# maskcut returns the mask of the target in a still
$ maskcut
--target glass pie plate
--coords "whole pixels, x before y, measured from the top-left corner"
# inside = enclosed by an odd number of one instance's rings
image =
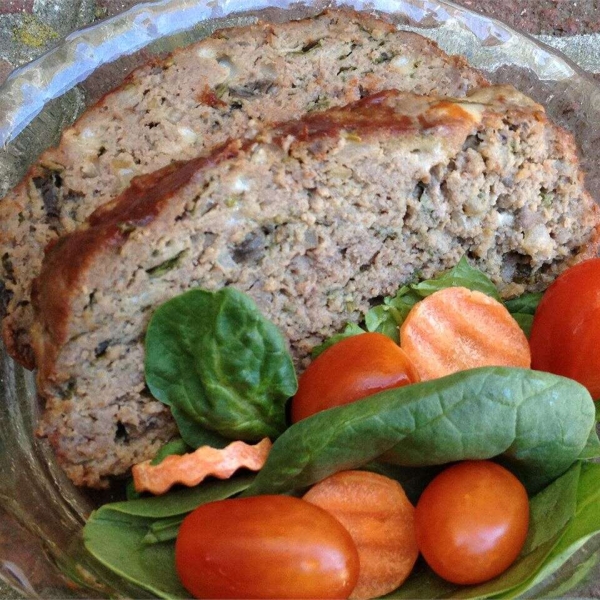
[[[13,186],[43,149],[56,143],[61,131],[103,94],[120,83],[131,69],[153,57],[201,39],[220,27],[250,24],[258,19],[284,21],[314,15],[333,3],[317,0],[301,3],[290,0],[164,0],[158,3],[144,4],[71,35],[39,59],[14,72],[0,89],[0,197]],[[30,597],[148,597],[148,593],[108,571],[85,552],[80,535],[86,516],[99,503],[112,499],[117,492],[90,494],[74,487],[59,470],[45,441],[34,437],[38,408],[33,374],[15,365],[0,346],[0,500],[4,513],[0,513],[0,577],[15,589]],[[598,202],[600,195],[600,88],[567,58],[501,23],[446,2],[429,2],[425,0],[349,0],[346,4],[358,9],[381,12],[401,28],[409,28],[435,40],[449,53],[462,54],[494,82],[511,83],[544,105],[553,119],[575,134],[587,179],[588,188]],[[535,597],[563,595],[575,586],[577,595],[600,597],[599,536],[588,541],[554,577],[541,583],[531,593]],[[587,565],[585,579],[577,565]]]

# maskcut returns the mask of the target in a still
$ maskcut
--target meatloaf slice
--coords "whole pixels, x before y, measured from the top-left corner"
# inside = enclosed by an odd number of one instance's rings
[[[45,153],[17,188],[0,203],[0,279],[3,283],[7,317],[3,323],[4,339],[9,352],[24,364],[33,367],[28,330],[31,322],[30,281],[39,271],[45,245],[51,240],[78,227],[96,208],[124,190],[134,176],[149,173],[180,159],[190,159],[230,139],[239,137],[263,122],[272,123],[297,118],[307,112],[358,100],[362,95],[389,88],[425,94],[435,91],[445,95],[463,96],[470,89],[486,81],[461,58],[444,55],[435,44],[416,34],[398,31],[389,23],[366,14],[349,11],[330,11],[310,19],[282,24],[262,24],[219,31],[204,41],[178,51],[163,61],[156,61],[135,71],[120,88],[106,96],[63,134],[59,147]]]
[[[33,330],[39,389],[47,404],[39,432],[49,438],[63,467],[76,484],[102,486],[107,476],[123,473],[134,463],[148,458],[174,431],[166,408],[149,396],[144,385],[142,339],[152,311],[161,303],[195,285],[214,290],[230,284],[249,294],[285,334],[297,363],[302,364],[311,348],[350,321],[357,322],[374,297],[389,294],[420,272],[426,278],[455,265],[464,254],[494,280],[504,295],[543,288],[567,266],[595,252],[600,211],[584,189],[571,136],[548,121],[542,107],[508,86],[479,89],[466,100],[438,99],[388,90],[348,106],[311,115],[262,133],[253,141],[233,141],[210,155],[137,179],[121,196],[96,211],[83,228],[60,239],[48,253],[33,292],[36,320]]]

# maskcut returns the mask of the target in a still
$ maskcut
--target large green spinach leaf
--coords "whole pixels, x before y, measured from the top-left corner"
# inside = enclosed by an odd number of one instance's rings
[[[458,373],[439,379],[385,391],[351,404],[321,412],[291,426],[275,443],[265,465],[245,494],[281,493],[308,486],[338,471],[362,466],[380,457],[403,466],[427,466],[467,459],[485,459],[501,455],[507,465],[520,476],[530,491],[536,491],[567,470],[586,446],[595,418],[594,404],[586,389],[574,381],[547,373],[502,367],[487,367]]]
[[[146,333],[146,379],[151,392],[156,398],[173,408],[176,420],[181,426],[182,438],[196,446],[198,437],[205,441],[212,432],[228,438],[253,440],[280,435],[286,427],[285,403],[297,390],[297,382],[293,364],[282,335],[272,323],[263,317],[252,300],[232,287],[213,292],[197,288],[170,300],[158,308],[153,315]]]
[[[253,479],[253,475],[222,481],[204,482],[201,486],[175,491],[163,496],[106,504],[92,514],[84,528],[83,534],[85,547],[97,560],[117,574],[162,598],[185,598],[190,597],[179,581],[174,566],[174,539],[180,524],[186,514],[205,503],[228,498],[246,489]]]

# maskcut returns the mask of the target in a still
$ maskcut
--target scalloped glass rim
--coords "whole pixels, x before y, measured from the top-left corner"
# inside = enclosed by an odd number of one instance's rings
[[[93,79],[101,81],[100,92],[109,90],[123,79],[126,70],[147,59],[148,54],[165,52],[203,38],[219,27],[252,23],[260,16],[279,21],[311,15],[336,4],[322,0],[300,4],[289,0],[166,0],[136,6],[128,11],[74,33],[38,59],[14,72],[0,88],[0,194],[12,187],[44,148],[56,143],[59,135],[90,103],[94,95],[86,85]],[[426,0],[350,0],[344,3],[358,9],[385,13],[401,28],[414,30],[435,40],[447,52],[461,54],[494,81],[512,83],[545,105],[551,117],[574,133],[587,176],[588,188],[597,201],[600,197],[600,162],[595,151],[600,141],[600,88],[568,58],[505,25],[448,2],[433,2]],[[5,409],[0,416],[0,504],[40,540],[59,569],[82,586],[81,597],[103,597],[110,596],[147,597],[148,593],[106,570],[83,550],[80,533],[86,516],[100,500],[73,487],[57,466],[46,443],[34,437],[37,408],[34,376],[13,363],[0,345],[0,402]],[[576,564],[600,551],[600,535],[587,543],[559,574],[536,587],[533,593],[544,596],[573,578]],[[27,581],[13,582],[14,586],[30,596],[33,588]],[[8,578],[1,561],[12,557],[0,556],[0,577]],[[74,595],[65,587],[61,596]]]

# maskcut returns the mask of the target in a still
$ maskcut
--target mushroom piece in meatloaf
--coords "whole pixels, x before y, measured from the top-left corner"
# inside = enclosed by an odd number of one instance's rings
[[[250,295],[285,335],[296,362],[301,366],[311,348],[349,322],[358,322],[372,298],[393,293],[418,272],[427,278],[455,265],[464,254],[491,277],[505,296],[544,288],[560,271],[596,250],[600,212],[584,188],[571,136],[547,120],[542,107],[509,86],[482,88],[463,100],[419,96],[393,91],[383,92],[344,107],[314,114],[263,132],[252,141],[232,141],[211,154],[137,179],[119,198],[97,210],[83,228],[62,238],[48,253],[34,289],[36,320],[33,330],[39,389],[47,404],[39,432],[49,438],[64,469],[77,485],[102,486],[108,476],[125,472],[132,464],[150,457],[175,431],[167,408],[145,393],[143,336],[153,308],[190,287],[219,288],[232,285]]]
[[[3,336],[10,354],[28,367],[33,367],[29,333],[32,316],[29,284],[39,272],[45,246],[59,236],[77,228],[98,207],[123,191],[134,176],[150,173],[177,160],[188,160],[226,141],[246,134],[262,123],[273,123],[297,118],[308,112],[345,104],[367,94],[390,88],[419,93],[463,96],[471,88],[485,84],[485,79],[462,58],[445,55],[434,43],[414,33],[398,31],[395,26],[370,14],[336,9],[305,20],[277,24],[261,23],[251,26],[220,30],[206,39],[138,69],[121,86],[104,97],[63,134],[59,147],[44,153],[19,186],[0,202],[0,316],[6,304]]]

